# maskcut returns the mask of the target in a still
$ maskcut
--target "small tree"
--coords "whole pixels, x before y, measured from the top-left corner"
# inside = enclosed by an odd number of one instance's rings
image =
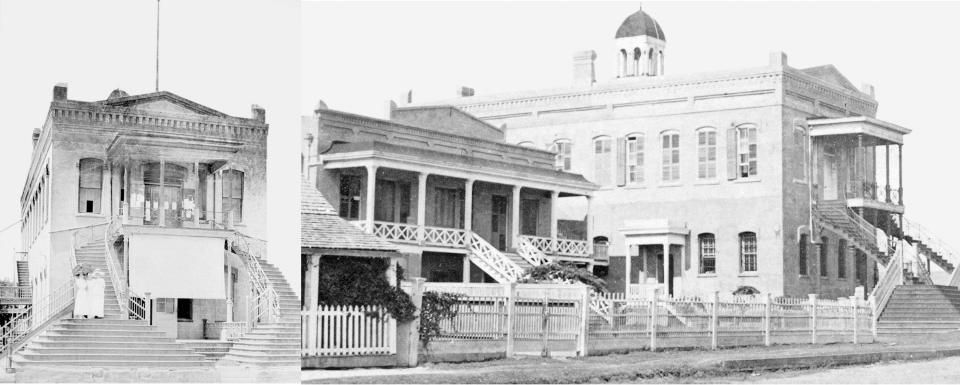
[[[567,262],[551,262],[528,269],[525,275],[520,281],[522,283],[573,283],[578,282],[592,287],[595,292],[605,292],[605,281],[583,268],[579,268],[575,264]]]

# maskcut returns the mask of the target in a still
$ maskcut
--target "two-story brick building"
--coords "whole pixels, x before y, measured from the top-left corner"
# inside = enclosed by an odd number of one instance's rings
[[[896,235],[900,216],[903,212],[900,151],[907,129],[876,119],[877,103],[871,86],[855,87],[832,65],[801,69],[789,67],[786,55],[778,52],[754,68],[693,74],[666,75],[666,33],[652,17],[641,10],[625,19],[614,34],[616,50],[608,53],[618,58],[615,78],[598,82],[595,51],[578,52],[573,58],[573,83],[566,87],[491,95],[465,95],[424,105],[452,105],[502,130],[507,143],[555,152],[557,169],[582,175],[600,187],[593,195],[589,224],[592,242],[609,246],[609,262],[596,260],[598,274],[605,275],[612,290],[642,293],[658,287],[672,294],[705,295],[714,291],[731,292],[741,286],[751,286],[765,293],[794,296],[816,293],[831,297],[852,295],[856,286],[873,287],[877,261],[885,260],[885,234]],[[409,103],[400,108],[415,108],[420,103]]]

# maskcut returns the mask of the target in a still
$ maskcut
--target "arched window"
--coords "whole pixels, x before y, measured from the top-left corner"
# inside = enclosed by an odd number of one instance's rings
[[[661,180],[666,182],[673,181],[678,181],[680,177],[680,156],[679,133],[674,131],[661,133],[662,163],[662,169]]]
[[[846,278],[846,254],[847,244],[845,239],[839,239],[837,248],[838,252],[837,261],[837,277],[841,279]]]
[[[222,211],[225,213],[232,213],[234,223],[238,223],[242,222],[243,206],[244,174],[242,171],[230,169],[222,171]]]
[[[523,147],[535,147],[534,143],[530,141],[524,141],[519,143],[516,145]]]
[[[714,234],[708,233],[703,233],[698,236],[700,255],[699,274],[716,274],[716,269],[715,263],[716,261],[716,242]]]
[[[636,184],[644,182],[644,134],[636,133],[638,134],[631,134],[626,137],[626,152],[627,182]]]
[[[572,150],[572,143],[566,139],[555,140],[550,149],[556,153],[555,165],[558,170],[566,171],[570,171],[572,167],[572,162],[571,158]]]
[[[646,74],[649,75],[656,75],[655,60],[654,51],[651,47],[648,51],[646,61],[646,69],[647,67]]]
[[[757,270],[758,259],[757,240],[755,232],[743,232],[739,234],[740,266],[741,272],[756,272]]]
[[[632,68],[633,66],[632,75],[635,76],[639,76],[644,73],[642,73],[642,52],[639,48],[635,48],[633,55]]]
[[[612,184],[612,169],[611,165],[613,161],[611,147],[611,138],[607,136],[602,136],[594,139],[594,182],[601,186],[606,186]]]
[[[824,236],[821,239],[822,244],[821,244],[819,256],[819,271],[821,277],[828,277],[828,261],[829,241],[828,237]]]
[[[628,63],[629,61],[627,51],[624,49],[620,49],[620,77],[624,77],[628,76]]]
[[[715,129],[711,127],[705,127],[697,130],[698,146],[698,179],[714,179],[717,175],[717,134]]]
[[[798,258],[798,267],[799,275],[804,276],[808,275],[808,254],[809,236],[806,234],[801,234],[798,246],[799,247]]]
[[[609,241],[606,236],[595,236],[593,240],[594,260],[609,260],[608,254]]]
[[[742,125],[737,128],[737,156],[738,176],[744,178],[757,175],[757,128],[753,125]]]
[[[79,166],[79,181],[78,212],[83,213],[101,213],[101,196],[103,177],[103,169],[104,163],[101,159],[88,158],[80,159]]]

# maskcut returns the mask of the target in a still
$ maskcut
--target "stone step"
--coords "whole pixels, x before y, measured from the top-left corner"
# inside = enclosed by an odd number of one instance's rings
[[[36,346],[47,348],[83,348],[87,347],[96,348],[128,348],[132,345],[143,347],[145,349],[167,349],[180,350],[184,348],[182,344],[177,343],[168,339],[153,341],[137,341],[133,345],[129,339],[106,340],[91,338],[85,340],[57,339],[42,338],[38,338],[30,342],[30,347]]]
[[[105,337],[116,336],[132,338],[133,337],[144,337],[165,336],[166,334],[161,331],[139,331],[108,329],[97,329],[93,330],[87,329],[60,329],[56,330],[49,330],[45,332],[48,336],[90,336]]]
[[[97,344],[90,344],[94,346],[56,347],[49,347],[37,348],[29,347],[21,353],[25,355],[85,355],[89,354],[93,355],[148,356],[152,355],[169,356],[183,355],[190,356],[195,355],[195,351],[177,346],[173,348],[166,348],[143,346],[145,347],[134,347],[128,344],[124,347],[102,347]]]
[[[135,324],[127,324],[122,322],[122,320],[106,320],[109,321],[115,321],[115,324],[105,323],[90,324],[78,323],[59,323],[51,327],[49,330],[77,330],[81,329],[92,330],[113,330],[136,331],[157,331],[157,327]]]
[[[66,358],[59,360],[34,360],[26,358],[14,358],[17,367],[51,367],[74,366],[88,367],[92,366],[101,367],[160,367],[164,368],[171,367],[213,367],[214,363],[210,361],[202,359],[192,360],[151,360],[126,361],[94,360],[96,361],[84,360],[77,360]]]
[[[38,354],[22,352],[18,355],[29,361],[59,361],[114,362],[121,362],[144,361],[148,362],[171,361],[200,361],[204,358],[197,354],[191,352],[187,353],[147,354],[103,353],[46,353]]]

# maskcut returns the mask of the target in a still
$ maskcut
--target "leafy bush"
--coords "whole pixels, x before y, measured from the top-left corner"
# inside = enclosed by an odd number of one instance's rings
[[[597,277],[585,269],[577,267],[575,264],[567,262],[551,262],[528,269],[525,275],[520,281],[522,283],[573,283],[577,282],[585,284],[592,287],[597,292],[605,292],[605,281]]]
[[[428,291],[423,293],[420,316],[420,324],[419,328],[420,340],[424,346],[427,346],[432,339],[439,336],[441,332],[440,323],[444,320],[452,319],[456,317],[459,310],[457,306],[463,294],[447,293]]]
[[[410,296],[397,286],[391,286],[386,277],[386,272],[389,267],[389,260],[378,258],[326,257],[320,259],[319,266],[320,277],[319,282],[319,304],[334,306],[382,306],[398,322],[409,322],[415,318],[416,309]]]
[[[736,295],[753,295],[760,294],[759,290],[751,286],[740,286],[731,294]]]

